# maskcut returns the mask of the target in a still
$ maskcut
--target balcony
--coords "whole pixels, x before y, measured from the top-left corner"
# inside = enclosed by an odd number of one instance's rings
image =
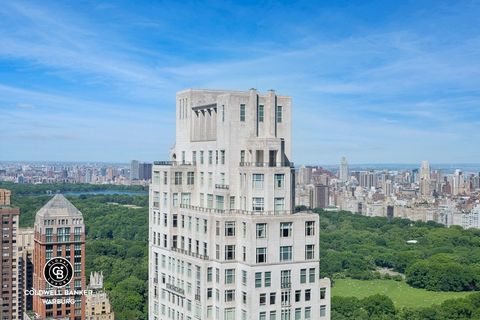
[[[215,184],[215,188],[218,189],[222,189],[227,190],[229,189],[229,185],[221,184]]]
[[[154,161],[154,165],[169,166],[192,166],[196,164],[195,162],[181,161]]]
[[[172,251],[187,255],[204,260],[209,260],[209,256],[205,255],[203,255],[190,251],[185,250],[180,248],[175,247],[171,247],[171,251]]]
[[[295,163],[288,161],[285,162],[240,162],[239,165],[241,167],[288,167],[293,168]]]
[[[181,295],[185,295],[185,293],[184,289],[177,287],[171,284],[167,283],[166,286],[166,288],[177,293]]]
[[[197,206],[181,204],[178,206],[182,209],[186,209],[198,212],[202,212],[218,214],[233,214],[256,215],[288,215],[296,213],[292,210],[265,211],[254,211],[235,209],[221,209],[209,208]]]
[[[291,282],[281,282],[281,289],[290,289],[291,287]]]

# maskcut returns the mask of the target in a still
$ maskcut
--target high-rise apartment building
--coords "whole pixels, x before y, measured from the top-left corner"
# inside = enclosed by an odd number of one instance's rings
[[[33,298],[33,310],[36,316],[42,319],[58,319],[81,320],[85,319],[85,296],[63,294],[76,290],[86,290],[85,267],[85,227],[82,213],[61,194],[57,194],[44,206],[37,212],[34,227],[34,260],[33,289],[38,292],[55,290],[60,291],[60,295],[37,294]],[[72,267],[73,276],[70,282],[64,286],[56,288],[47,283],[43,273],[46,263],[56,257],[62,257],[69,261]],[[48,303],[54,299],[62,301],[62,303]]]
[[[33,287],[33,262],[34,240],[34,228],[19,228],[17,236],[17,262],[18,270],[17,268],[18,282],[18,318],[23,319],[24,313],[33,309],[33,296],[25,294],[26,290],[31,290]]]
[[[252,89],[246,92],[205,90],[187,90],[176,93],[176,142],[171,152],[171,161],[154,163],[150,189],[149,232],[149,320],[167,319],[270,320],[317,319],[330,319],[330,281],[319,277],[319,219],[317,214],[294,211],[294,168],[291,160],[291,97],[276,95],[273,90],[263,95]]]
[[[342,182],[347,182],[349,179],[349,169],[347,159],[344,157],[342,157],[341,162],[339,168],[339,180]]]
[[[138,180],[139,178],[139,165],[140,165],[138,160],[132,160],[130,166],[130,180]]]
[[[431,194],[430,189],[430,185],[431,179],[430,166],[428,161],[424,160],[421,164],[420,171],[419,183],[420,187],[420,194],[423,196],[430,196]]]
[[[2,224],[0,232],[2,243],[0,247],[0,255],[2,259],[0,266],[0,320],[7,320],[18,319],[18,292],[17,257],[17,252],[16,241],[20,209],[11,207],[10,198],[11,194],[10,190],[0,189],[0,215]]]

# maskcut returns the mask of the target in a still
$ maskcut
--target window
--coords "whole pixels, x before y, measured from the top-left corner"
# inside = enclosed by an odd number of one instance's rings
[[[230,209],[235,209],[235,196],[230,196]]]
[[[321,305],[320,308],[320,317],[325,317],[326,315],[326,305]]]
[[[292,223],[290,222],[282,222],[284,223],[280,223],[280,237],[288,237],[292,236]]]
[[[259,105],[258,108],[258,121],[260,122],[264,122],[264,105]]]
[[[226,221],[225,224],[225,236],[235,236],[235,221]]]
[[[311,297],[311,291],[312,290],[308,289],[306,290],[305,291],[305,301],[310,301]]]
[[[256,263],[266,263],[267,261],[267,248],[256,248]]]
[[[182,172],[175,172],[175,176],[174,174],[175,179],[174,181],[175,185],[181,185],[182,183]]]
[[[262,174],[254,174],[252,175],[253,181],[252,180],[253,188],[255,189],[261,189],[263,188],[264,180],[264,175]]]
[[[274,206],[275,212],[279,212],[284,211],[285,207],[285,201],[283,197],[281,198],[275,198],[274,201]]]
[[[204,150],[200,151],[200,164],[204,164],[204,151],[202,151]]]
[[[242,292],[242,303],[245,304],[247,303],[247,293],[243,291]]]
[[[225,260],[235,260],[235,245],[226,245],[225,248]]]
[[[262,273],[260,272],[256,272],[255,275],[255,288],[260,288],[262,285]]]
[[[281,294],[281,300],[282,306],[289,306],[290,304],[290,302],[291,294],[289,290],[287,291],[282,291]],[[283,311],[288,311],[288,319],[287,317],[283,318],[283,316],[282,315],[282,320],[284,319],[288,320],[290,319],[290,309],[285,309],[287,310],[282,310],[282,313],[283,315]]]
[[[187,172],[187,185],[193,185],[194,183],[194,172]]]
[[[306,221],[305,224],[305,235],[308,236],[313,236],[315,232],[315,221]]]
[[[257,223],[256,226],[256,238],[266,238],[267,236],[267,224],[265,223]]]
[[[284,188],[285,180],[285,175],[283,174],[275,174],[274,177],[274,182],[275,188],[279,189],[283,189]]]
[[[212,172],[208,172],[208,187],[212,187],[213,181],[213,174]]]
[[[306,269],[301,269],[300,272],[300,283],[302,284],[306,283],[306,277],[307,273]]]
[[[229,290],[225,290],[225,302],[230,302],[235,301],[235,290],[233,289]]]
[[[210,150],[208,152],[208,164],[209,164],[211,165],[213,161],[213,152],[214,151]]]
[[[270,311],[270,319],[268,320],[277,320],[276,313],[276,311]]]
[[[178,198],[178,193],[174,193],[173,196],[172,202],[174,207],[178,206],[179,201]]]
[[[226,269],[225,272],[225,284],[231,284],[235,283],[235,269]]]
[[[216,208],[222,210],[224,209],[224,196],[221,196],[217,195],[216,198]]]
[[[277,123],[281,123],[282,121],[283,113],[282,115],[283,110],[282,106],[277,106],[276,109],[276,121]]]
[[[298,320],[302,320],[301,317],[301,312],[302,314],[301,310],[302,312],[301,308],[295,308],[295,318],[293,319]]]
[[[281,288],[290,288],[291,286],[291,270],[282,270],[281,273]]]
[[[264,277],[264,286],[266,287],[270,287],[271,285],[271,272],[269,271],[267,272],[265,272]]]
[[[270,293],[270,305],[274,305],[275,303],[276,298],[276,294],[277,293],[274,292]]]
[[[315,270],[317,269],[313,268],[310,268],[309,271],[309,281],[310,283],[314,283],[315,281],[315,272],[316,274]]]
[[[259,297],[259,304],[262,305],[266,305],[266,293],[261,293]]]
[[[221,121],[224,122],[225,120],[225,109],[224,105],[222,105],[220,110],[221,112]]]
[[[264,198],[262,197],[253,197],[252,200],[253,200],[252,209],[254,211],[263,211],[264,209]]]
[[[305,315],[304,319],[306,320],[310,320],[311,318],[311,307],[306,307],[305,310]]]
[[[209,209],[213,208],[213,194],[207,194],[207,208],[211,208]]]
[[[242,163],[242,165],[245,161],[245,150],[241,150],[240,153],[240,163]]]
[[[216,221],[216,236],[220,236],[220,221]]]
[[[295,302],[300,302],[301,300],[301,290],[296,290],[295,293]]]
[[[308,245],[305,245],[305,259],[308,260],[314,259],[315,254],[314,253],[314,245],[312,244]]]
[[[192,163],[195,164],[196,164],[196,158],[197,152],[196,151],[192,151]]]
[[[163,174],[163,184],[166,185],[168,184],[168,172],[164,171]]]
[[[326,289],[327,288],[324,287],[320,288],[320,299],[322,299],[322,300],[326,298]]]
[[[223,164],[221,165],[225,164],[225,150],[221,150],[220,153],[220,164]]]
[[[243,270],[242,271],[242,285],[246,285],[247,283],[247,271]]]
[[[241,104],[240,107],[240,120],[241,122],[245,122],[245,104]]]
[[[280,249],[280,261],[291,261],[292,259],[292,246],[281,246]]]
[[[203,186],[204,186],[204,175],[205,177],[204,172],[200,172],[200,185]]]
[[[207,270],[207,282],[212,282],[213,276],[213,271],[212,267],[208,267]]]

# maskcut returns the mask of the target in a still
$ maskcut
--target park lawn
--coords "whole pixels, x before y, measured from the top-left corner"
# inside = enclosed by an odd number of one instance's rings
[[[397,308],[408,307],[418,308],[419,307],[425,307],[441,303],[445,300],[465,297],[472,292],[437,292],[414,288],[411,287],[403,281],[385,280],[366,280],[344,279],[335,279],[332,291],[332,296],[336,296],[349,297],[353,296],[361,299],[368,296],[376,294],[382,294],[391,298]]]

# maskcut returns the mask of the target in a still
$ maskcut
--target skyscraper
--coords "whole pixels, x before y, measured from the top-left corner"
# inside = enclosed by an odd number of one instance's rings
[[[25,295],[25,290],[31,290],[33,287],[33,261],[34,239],[34,228],[19,228],[17,236],[17,260],[18,288],[17,292],[18,296],[18,305],[19,319],[23,319],[23,314],[29,310],[33,310],[33,295]]]
[[[19,215],[19,209],[11,207],[10,198],[11,194],[10,190],[0,189],[0,215],[2,223],[2,227],[0,231],[0,235],[2,240],[2,246],[0,246],[0,255],[2,259],[0,266],[0,314],[2,320],[7,320],[18,319],[18,297],[17,293],[18,287],[17,262],[16,263],[17,255],[16,241]]]
[[[130,170],[130,179],[131,181],[140,179],[139,178],[139,161],[137,160],[133,160],[131,161]]]
[[[341,182],[347,182],[349,179],[349,170],[348,163],[345,157],[342,157],[341,162],[339,168],[339,178]]]
[[[176,118],[176,143],[171,152],[171,161],[154,162],[150,198],[149,222],[150,228],[149,251],[149,319],[217,319],[222,320],[293,319],[298,316],[304,319],[330,319],[330,281],[319,277],[319,216],[310,212],[294,212],[294,168],[291,160],[291,97],[276,95],[273,90],[261,95],[255,89],[245,92],[189,89],[177,93]]]
[[[430,166],[428,161],[424,160],[421,164],[420,171],[419,186],[420,184],[420,194],[423,196],[429,196],[431,195],[430,188]]]
[[[61,194],[57,194],[44,206],[37,212],[34,227],[34,261],[33,288],[38,292],[42,290],[55,290],[60,291],[60,295],[35,295],[33,299],[33,312],[42,319],[51,317],[56,318],[75,320],[85,319],[85,297],[81,295],[73,295],[65,294],[65,290],[86,290],[85,267],[85,228],[82,213]],[[67,284],[57,288],[46,282],[44,270],[47,262],[56,257],[66,258],[72,267],[72,280]],[[74,303],[49,303],[51,299],[69,300]]]

